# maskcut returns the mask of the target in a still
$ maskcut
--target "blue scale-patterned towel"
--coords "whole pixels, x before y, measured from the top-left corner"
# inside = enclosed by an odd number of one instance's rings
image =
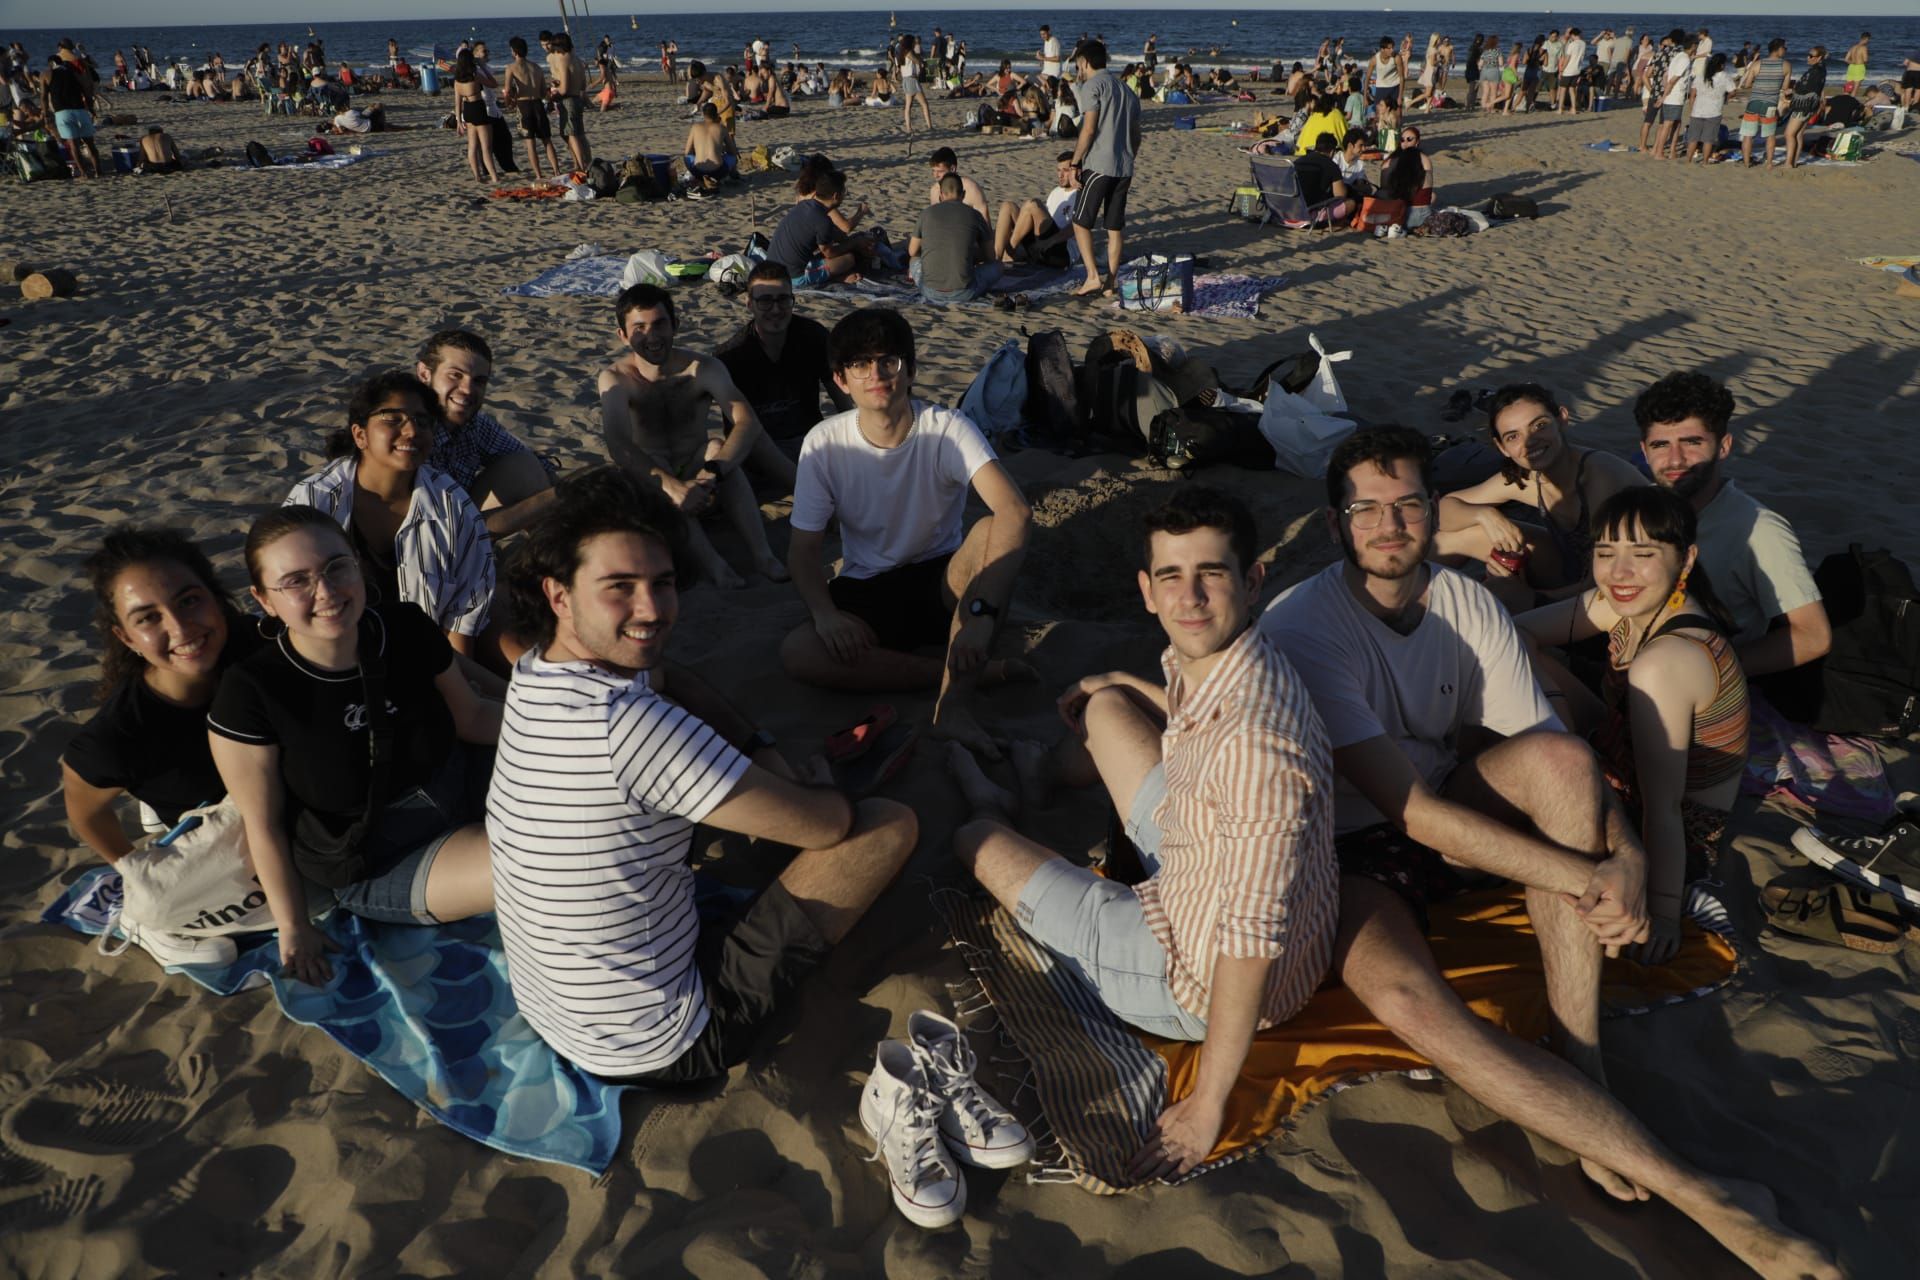
[[[620,1096],[626,1090],[582,1072],[554,1052],[521,1017],[511,992],[494,919],[489,915],[438,927],[381,924],[336,911],[321,926],[342,950],[331,958],[335,976],[324,988],[280,977],[275,934],[242,935],[240,956],[230,965],[171,967],[219,995],[270,983],[286,1016],[321,1030],[438,1121],[470,1138],[510,1154],[563,1164],[599,1174],[611,1163],[621,1136]],[[41,917],[94,936],[101,933],[120,892],[120,877],[108,866],[85,872]]]

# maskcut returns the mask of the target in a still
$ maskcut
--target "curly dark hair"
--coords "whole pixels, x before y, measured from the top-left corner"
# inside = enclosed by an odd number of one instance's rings
[[[579,569],[583,544],[604,533],[626,532],[655,539],[667,545],[677,574],[686,575],[688,534],[685,519],[659,490],[615,466],[601,466],[566,477],[556,488],[554,501],[547,505],[509,554],[506,572],[511,627],[515,636],[544,647],[554,639],[556,620],[541,584],[548,577],[570,585]]]
[[[423,343],[416,356],[417,361],[426,365],[430,371],[436,369],[444,358],[444,353],[449,350],[463,350],[477,356],[491,364],[493,359],[491,348],[482,337],[470,331],[462,329],[452,329],[435,332]],[[524,41],[519,52],[524,53]]]
[[[1725,386],[1705,374],[1694,372],[1680,372],[1664,377],[1640,394],[1634,405],[1635,419],[1643,439],[1655,424],[1680,422],[1698,416],[1717,438],[1726,436],[1736,405],[1734,398]]]
[[[120,622],[112,598],[113,585],[124,571],[139,565],[171,562],[195,576],[219,603],[230,628],[243,624],[246,618],[202,550],[185,531],[170,527],[146,527],[127,524],[115,527],[83,564],[95,598],[94,621],[101,643],[101,678],[96,697],[103,702],[116,689],[145,669],[146,661],[113,635]]]
[[[1152,570],[1152,538],[1155,533],[1183,534],[1202,528],[1218,529],[1226,533],[1242,576],[1250,569],[1258,555],[1257,527],[1251,512],[1241,500],[1215,487],[1190,482],[1175,490],[1163,504],[1147,513],[1141,523],[1141,567]]]
[[[1363,464],[1373,464],[1383,475],[1391,474],[1393,462],[1412,458],[1419,466],[1423,488],[1431,492],[1432,449],[1426,437],[1414,429],[1394,424],[1384,425],[1358,430],[1336,447],[1329,459],[1325,477],[1328,506],[1336,512],[1346,505],[1349,497],[1348,482],[1350,471]]]

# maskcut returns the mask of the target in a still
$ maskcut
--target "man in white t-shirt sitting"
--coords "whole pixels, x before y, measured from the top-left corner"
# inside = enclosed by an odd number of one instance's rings
[[[531,525],[522,544],[526,578],[516,586],[514,626],[536,644],[514,666],[488,801],[488,831],[499,926],[515,999],[530,1024],[559,1054],[596,1075],[650,1085],[681,1084],[720,1076],[747,1056],[766,1021],[789,1003],[798,984],[851,929],[905,864],[918,834],[912,811],[877,798],[855,804],[834,790],[797,781],[769,737],[691,674],[663,664],[678,610],[677,568],[687,550],[685,521],[658,489],[609,466],[568,479]],[[697,911],[689,852],[695,824],[803,848],[779,876],[732,919],[708,925]]]
[[[1778,1249],[1811,1265],[1820,1255],[1754,1207],[1763,1189],[1709,1177],[1667,1151],[1606,1089],[1598,1038],[1601,954],[1647,939],[1646,856],[1587,745],[1562,730],[1531,672],[1525,646],[1499,603],[1479,584],[1429,562],[1434,526],[1427,440],[1407,428],[1385,427],[1356,433],[1336,449],[1327,466],[1328,523],[1343,552],[1342,561],[1286,591],[1264,614],[1260,628],[1293,664],[1324,722],[1335,768],[1335,848],[1341,871],[1337,975],[1379,1021],[1484,1105],[1575,1152],[1590,1177],[1621,1200],[1660,1194],[1749,1262]],[[1444,979],[1422,930],[1427,903],[1460,891],[1477,875],[1520,882],[1541,949],[1559,1056],[1507,1034],[1473,1014]]]
[[[1733,445],[1730,424],[1735,408],[1734,396],[1721,384],[1701,373],[1675,373],[1659,380],[1636,398],[1634,410],[1644,456],[1656,482],[1687,498],[1696,510],[1698,561],[1715,596],[1734,621],[1732,639],[1743,670],[1751,681],[1800,667],[1825,655],[1832,641],[1829,618],[1791,525],[1722,475]]]
[[[871,691],[939,688],[932,724],[934,733],[998,759],[999,749],[968,706],[974,687],[1031,678],[1033,670],[1018,660],[989,658],[992,640],[1006,612],[1028,539],[1032,511],[977,427],[958,412],[911,398],[915,361],[913,329],[897,311],[869,307],[843,318],[830,334],[829,359],[836,383],[857,407],[817,423],[801,445],[793,504],[789,570],[811,617],[787,636],[780,651],[786,669],[797,681],[829,688]],[[825,530],[837,518],[841,543],[841,572],[829,583],[823,550]],[[970,487],[990,512],[963,532],[963,515]],[[944,655],[922,652],[939,645]]]
[[[1079,168],[1072,163],[1073,154],[1070,149],[1056,155],[1057,184],[1043,201],[1029,200],[1017,205],[1011,201],[1002,201],[996,218],[994,247],[997,261],[1063,267],[1079,260],[1078,248],[1070,227],[1074,195],[1079,186]]]

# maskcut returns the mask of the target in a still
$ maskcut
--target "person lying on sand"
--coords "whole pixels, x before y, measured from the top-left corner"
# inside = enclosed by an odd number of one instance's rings
[[[489,532],[496,540],[519,530],[553,497],[553,469],[483,408],[491,378],[493,358],[490,347],[477,333],[456,329],[436,332],[423,343],[415,359],[414,373],[439,402],[440,422],[428,462],[460,484],[484,518]]]
[[[740,467],[762,432],[754,411],[717,358],[673,345],[677,322],[671,295],[664,289],[644,283],[630,286],[616,298],[617,331],[627,352],[602,371],[598,380],[603,434],[611,461],[664,493],[675,509],[689,517],[723,512],[752,557],[754,571],[776,582],[787,580],[787,571],[768,545],[765,526],[751,488]],[[688,550],[702,576],[722,587],[737,588],[747,584],[716,551],[696,521],[687,532]],[[725,425],[724,432],[709,429],[709,409],[717,409]]]
[[[1328,461],[1327,523],[1344,553],[1341,561],[1283,593],[1261,617],[1261,630],[1298,669],[1326,726],[1336,777],[1334,824],[1341,902],[1334,971],[1377,1020],[1485,1106],[1570,1150],[1603,1191],[1627,1202],[1659,1194],[1764,1276],[1840,1276],[1817,1246],[1785,1230],[1766,1187],[1701,1173],[1666,1148],[1608,1092],[1598,1037],[1601,955],[1648,939],[1647,858],[1587,745],[1564,731],[1529,669],[1525,646],[1499,603],[1473,581],[1426,562],[1434,535],[1426,437],[1403,427],[1384,427],[1350,436]],[[1442,976],[1424,935],[1427,905],[1491,877],[1526,884],[1530,920],[1541,946],[1558,1055],[1505,1034],[1473,1014]]]
[[[515,594],[515,629],[537,641],[515,666],[487,811],[498,919],[515,1000],[532,1028],[564,1058],[604,1078],[645,1085],[682,1084],[719,1077],[748,1056],[769,1019],[793,1007],[799,985],[858,922],[907,861],[918,836],[913,811],[884,798],[852,802],[811,775],[800,781],[764,732],[688,671],[666,665],[666,653],[678,614],[688,524],[657,488],[615,468],[598,468],[562,482],[560,499],[532,525],[524,545],[528,585]],[[689,855],[695,824],[800,848],[784,870],[731,921],[711,926],[696,911]]]
[[[1029,538],[1031,508],[976,426],[963,415],[912,397],[916,353],[912,328],[898,312],[873,306],[852,313],[833,328],[829,350],[836,382],[857,407],[816,425],[800,448],[788,566],[810,617],[783,639],[780,658],[789,676],[811,686],[866,691],[938,688],[932,731],[997,759],[998,749],[970,706],[975,687],[1031,678],[1031,669],[1018,661],[991,659],[992,643],[1006,612]],[[825,531],[838,519],[842,570],[830,583],[826,574]],[[983,501],[990,513],[962,531],[969,490]]]
[[[1138,1181],[1185,1174],[1210,1156],[1254,1033],[1294,1017],[1313,994],[1330,966],[1339,909],[1332,829],[1332,763],[1321,722],[1293,665],[1250,624],[1264,578],[1254,520],[1241,501],[1197,484],[1180,489],[1143,521],[1142,600],[1167,635],[1162,684],[1119,671],[1086,677],[1065,690],[1058,707],[1069,731],[1051,751],[1032,741],[1013,744],[1013,769],[1027,803],[1042,804],[1050,787],[1104,785],[1124,820],[1144,878],[1134,885],[1077,866],[1015,831],[1016,797],[989,780],[964,746],[949,746],[949,767],[968,803],[971,820],[954,834],[955,855],[1030,937],[1067,959],[1117,1017],[1149,1034],[1204,1043],[1192,1093],[1166,1108],[1128,1167]]]

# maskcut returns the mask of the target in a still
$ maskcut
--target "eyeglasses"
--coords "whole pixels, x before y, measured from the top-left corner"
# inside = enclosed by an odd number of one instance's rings
[[[1432,507],[1431,501],[1426,495],[1412,495],[1387,504],[1371,501],[1354,502],[1341,510],[1356,530],[1369,531],[1380,526],[1389,507],[1399,514],[1401,524],[1409,527],[1424,524],[1430,515]]]
[[[793,293],[766,294],[749,294],[749,300],[752,305],[764,308],[774,308],[782,306],[791,306],[794,301]]]
[[[898,375],[904,367],[904,359],[896,354],[875,357],[865,357],[848,360],[841,367],[844,373],[860,377],[876,376],[889,379]]]
[[[361,570],[358,562],[352,555],[344,555],[328,560],[318,573],[304,572],[288,575],[279,584],[265,588],[270,591],[280,592],[297,601],[310,602],[314,598],[319,582],[324,581],[329,591],[343,591],[361,579]]]
[[[369,415],[369,421],[390,429],[397,429],[403,425],[408,425],[422,430],[431,425],[432,419],[425,415],[417,415],[407,410],[395,409],[383,409],[375,411]]]

